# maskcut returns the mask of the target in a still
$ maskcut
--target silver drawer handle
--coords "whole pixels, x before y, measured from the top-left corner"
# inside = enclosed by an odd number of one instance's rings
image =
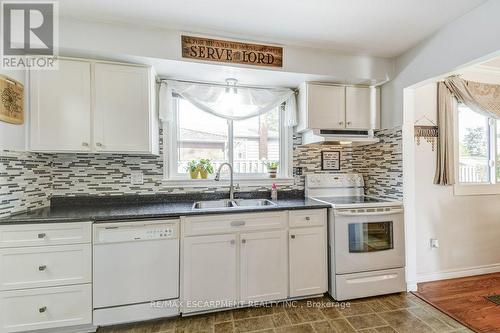
[[[82,146],[84,147],[88,147],[89,145],[90,144],[86,142],[82,142]]]
[[[39,308],[39,313],[43,313],[47,311],[47,307],[45,306]]]
[[[291,235],[291,239],[295,239],[296,236],[295,235]]]
[[[43,239],[46,238],[46,233],[39,233],[38,236],[39,239]]]
[[[241,240],[242,244],[246,244],[246,239],[243,239]]]
[[[38,267],[39,271],[44,271],[48,268],[47,267],[46,265],[42,265]]]
[[[230,243],[232,245],[236,244],[235,243],[235,240],[231,240]]]
[[[308,216],[306,217],[305,218],[306,221],[310,221],[311,218]]]
[[[233,221],[229,224],[232,224],[230,225],[234,227],[239,226],[243,226],[245,225],[245,221]]]

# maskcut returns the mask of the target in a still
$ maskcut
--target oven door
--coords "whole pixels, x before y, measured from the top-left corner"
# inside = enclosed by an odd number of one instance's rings
[[[335,266],[335,274],[341,274],[405,267],[403,209],[399,207],[381,208],[341,209],[334,210]]]

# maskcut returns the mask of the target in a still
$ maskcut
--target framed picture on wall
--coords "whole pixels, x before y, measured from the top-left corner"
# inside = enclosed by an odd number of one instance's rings
[[[321,154],[321,169],[323,170],[327,170],[340,171],[340,151],[322,151]]]
[[[15,124],[23,124],[24,120],[24,88],[22,84],[4,75],[0,75],[0,121]]]

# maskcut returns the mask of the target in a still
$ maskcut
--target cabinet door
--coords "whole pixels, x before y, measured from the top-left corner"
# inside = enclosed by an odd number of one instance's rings
[[[30,150],[39,151],[89,151],[91,147],[90,137],[91,113],[91,84],[90,79],[91,67],[89,62],[59,59],[59,70],[47,71],[30,71]]]
[[[345,87],[322,85],[309,84],[307,93],[308,117],[308,127],[311,129],[343,129],[345,126]]]
[[[327,288],[327,260],[326,237],[326,227],[312,227],[304,228],[290,229],[289,246],[290,274],[290,297],[294,297],[319,294],[326,292]]]
[[[151,74],[149,68],[123,65],[97,63],[94,68],[95,74],[94,90],[95,98],[94,128],[95,150],[103,152],[123,152],[148,153],[151,149],[151,132],[150,128],[151,120],[150,100]]]
[[[368,129],[372,128],[372,96],[372,88],[366,87],[346,87],[346,128],[355,129]]]
[[[241,234],[240,239],[240,293],[241,301],[245,302],[254,301],[263,301],[278,300],[287,298],[287,252],[286,231],[278,230],[277,231],[261,232]]]
[[[235,306],[229,302],[237,300],[237,252],[236,235],[230,234],[224,235],[189,237],[184,238],[183,243],[183,253],[182,270],[183,278],[182,299],[184,300],[183,309],[184,313],[203,311],[215,308]]]

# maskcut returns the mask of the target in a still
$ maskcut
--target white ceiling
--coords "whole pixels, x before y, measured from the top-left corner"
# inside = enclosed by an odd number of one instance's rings
[[[397,56],[427,37],[443,26],[486,1],[484,0],[255,0],[249,1],[235,0],[59,0],[60,16],[92,20],[172,29],[199,34],[227,37],[290,45],[329,49],[350,53],[363,54],[387,57]]]

